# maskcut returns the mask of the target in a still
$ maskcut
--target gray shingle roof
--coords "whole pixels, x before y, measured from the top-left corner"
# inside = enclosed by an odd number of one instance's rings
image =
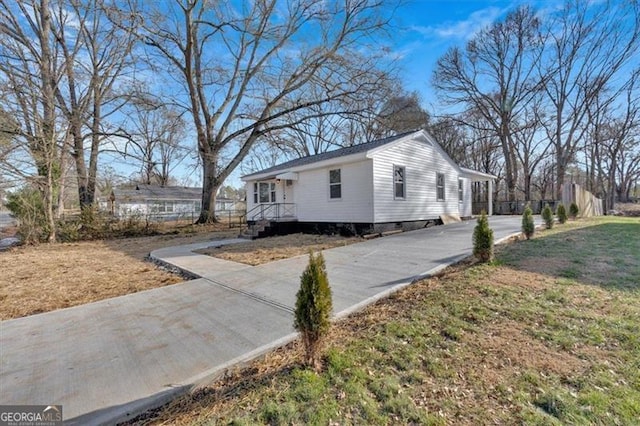
[[[415,131],[411,131],[393,136],[343,148],[318,154],[291,160],[269,168],[246,175],[242,176],[244,178],[249,178],[255,175],[259,175],[267,173],[271,173],[281,171],[295,167],[311,164],[322,161],[354,154],[367,151],[387,144],[395,141],[409,134],[415,133]]]
[[[117,201],[132,201],[152,199],[169,200],[200,200],[202,196],[202,188],[171,186],[162,187],[157,185],[151,185],[139,184],[133,188],[114,188],[113,191]]]

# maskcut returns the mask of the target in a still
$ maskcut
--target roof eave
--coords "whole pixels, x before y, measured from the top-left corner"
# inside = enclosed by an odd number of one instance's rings
[[[470,169],[462,167],[460,167],[460,170],[467,176],[472,178],[474,177],[478,177],[483,179],[484,180],[490,179],[492,180],[496,180],[497,176],[490,174]]]
[[[367,159],[367,152],[360,152],[352,154],[336,157],[320,161],[302,165],[285,168],[269,170],[269,172],[261,173],[260,172],[242,176],[240,179],[244,182],[266,179],[273,179],[277,175],[287,172],[299,172],[321,168],[333,165],[337,165],[349,163],[361,160]]]

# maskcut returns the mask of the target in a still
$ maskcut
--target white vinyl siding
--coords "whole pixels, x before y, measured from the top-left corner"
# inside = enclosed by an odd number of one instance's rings
[[[394,145],[373,154],[373,173],[375,205],[374,218],[376,223],[410,221],[436,219],[443,214],[459,214],[460,208],[458,200],[458,187],[459,169],[441,154],[439,150],[426,143],[413,140],[407,140]],[[393,172],[393,166],[401,163],[405,169],[405,201],[400,204],[394,199],[394,181],[389,177]],[[444,174],[444,181],[445,201],[437,201],[436,180],[437,172]]]
[[[341,193],[341,199],[338,203],[330,198],[330,186],[329,171],[338,167],[327,167],[299,172],[299,180],[294,182],[296,196],[295,201],[298,220],[302,222],[372,223],[373,221],[373,205],[372,160],[363,160],[358,162],[340,165]]]

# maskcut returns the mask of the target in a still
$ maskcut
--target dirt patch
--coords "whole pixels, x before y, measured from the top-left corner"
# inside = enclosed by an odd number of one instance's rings
[[[199,253],[227,260],[255,266],[274,261],[306,254],[310,251],[314,252],[361,242],[362,238],[320,235],[303,234],[299,233],[283,236],[278,236],[254,240],[248,243],[235,245],[227,245],[219,247],[212,247],[195,251]]]
[[[525,267],[523,271],[518,271],[517,280],[514,276],[514,270],[507,268],[497,268],[493,270],[490,277],[486,277],[481,283],[492,286],[500,286],[510,288],[517,287],[530,290],[535,290],[540,291],[548,288],[548,285],[554,282],[554,278],[548,275],[546,265],[539,262],[532,261],[531,269],[539,269],[536,273]]]
[[[61,244],[17,247],[0,253],[1,272],[0,277],[0,320],[16,318],[97,301],[109,298],[182,282],[182,277],[165,271],[145,260],[150,252],[159,248],[237,236],[237,230],[212,231],[218,225],[190,228],[188,233],[124,239]]]
[[[503,320],[496,324],[492,324],[483,331],[481,339],[476,335],[466,343],[476,346],[482,351],[487,354],[485,360],[489,362],[492,370],[499,370],[510,367],[520,370],[535,370],[565,376],[570,375],[585,368],[586,362],[573,354],[551,348],[528,334],[522,324],[511,320]]]

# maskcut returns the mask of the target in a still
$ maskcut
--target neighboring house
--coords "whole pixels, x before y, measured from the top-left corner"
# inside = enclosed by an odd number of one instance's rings
[[[170,186],[164,186],[139,184],[132,188],[114,188],[112,197],[99,201],[101,209],[112,212],[115,216],[122,217],[140,216],[168,220],[197,217],[201,211],[202,188]],[[216,202],[216,214],[222,214],[236,209],[238,202],[227,198],[217,197]]]
[[[398,229],[415,229],[438,221],[442,216],[467,217],[472,216],[472,182],[488,182],[488,194],[492,193],[492,187],[495,176],[459,167],[426,131],[421,130],[294,160],[241,177],[246,184],[247,200],[247,219],[250,223],[258,221],[283,229],[298,230],[345,230],[361,234]],[[489,199],[488,213],[491,214],[492,206]]]

